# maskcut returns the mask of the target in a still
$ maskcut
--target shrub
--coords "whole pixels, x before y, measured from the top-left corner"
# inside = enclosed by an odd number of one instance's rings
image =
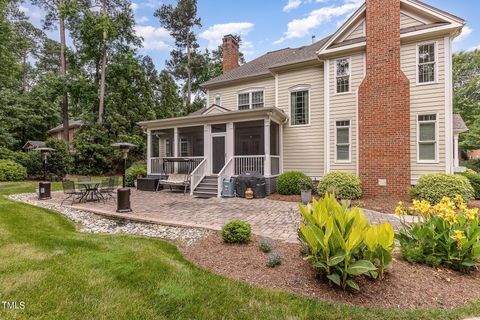
[[[222,237],[225,243],[246,243],[250,240],[251,234],[251,225],[241,220],[232,220],[225,225],[222,229]]]
[[[290,172],[286,172],[277,177],[276,182],[276,189],[279,194],[286,195],[295,195],[301,193],[302,186],[306,186],[313,189],[313,183],[311,179],[302,172],[294,171]]]
[[[0,160],[0,181],[18,181],[26,179],[27,175],[27,173],[26,168],[12,160]]]
[[[73,157],[70,152],[69,145],[66,141],[57,139],[49,139],[45,142],[47,146],[56,150],[50,154],[47,159],[47,168],[49,175],[61,180],[66,174],[71,173],[73,164]]]
[[[147,169],[145,164],[134,164],[126,170],[126,175],[125,173],[126,181],[126,185],[130,187],[134,186],[134,181],[138,178],[146,177],[147,175]]]
[[[474,194],[475,199],[480,199],[480,174],[471,169],[467,169],[467,171],[462,173],[458,173],[458,174],[467,178],[470,182],[474,190],[475,196]]]
[[[314,200],[312,205],[300,206],[300,212],[305,222],[300,222],[299,239],[307,245],[308,251],[306,259],[316,267],[319,276],[345,289],[349,287],[359,291],[359,286],[354,280],[357,276],[364,275],[374,278],[383,278],[384,270],[391,267],[392,258],[391,254],[394,248],[394,232],[392,226],[388,223],[380,225],[369,225],[365,216],[358,208],[351,210],[340,205],[332,195],[326,194],[325,198],[318,201]]]
[[[281,264],[282,263],[283,255],[280,251],[276,250],[270,252],[267,257],[267,261],[266,265],[271,268],[273,268]]]
[[[402,227],[396,235],[401,247],[401,254],[404,259],[412,263],[421,263],[433,266],[443,265],[464,272],[468,272],[479,267],[480,251],[480,217],[477,209],[469,209],[461,196],[457,195],[454,200],[444,197],[438,204],[433,206],[427,201],[414,200],[411,208],[404,208],[402,203],[395,209],[395,214],[402,217],[406,214],[413,214],[418,216],[418,224],[408,224],[402,219]]]
[[[112,167],[112,162],[116,159],[115,150],[111,145],[112,141],[107,130],[97,125],[90,126],[84,126],[75,134],[74,147],[76,151],[75,162],[76,173],[83,175],[99,175],[111,171]]]
[[[474,197],[474,190],[470,182],[466,177],[458,175],[441,173],[436,173],[434,174],[428,174],[421,176],[416,185],[410,189],[410,194],[413,199],[422,200],[426,200],[432,203],[439,203],[441,199],[445,196],[452,198],[460,194],[465,201],[471,201]]]
[[[262,252],[267,253],[271,251],[273,247],[273,243],[271,239],[267,238],[263,238],[259,240],[259,247]]]
[[[326,175],[322,178],[320,182],[317,190],[319,195],[323,195],[328,192],[334,192],[334,194],[337,199],[348,200],[352,200],[359,199],[362,195],[360,178],[355,175],[350,173],[340,172],[331,172]]]
[[[463,161],[462,165],[476,172],[480,172],[480,160],[467,160]]]

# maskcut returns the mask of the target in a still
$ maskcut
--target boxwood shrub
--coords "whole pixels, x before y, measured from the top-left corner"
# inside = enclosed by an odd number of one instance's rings
[[[310,188],[313,188],[313,184],[312,179],[305,175],[304,173],[296,171],[289,171],[291,172],[286,172],[277,177],[276,182],[276,189],[279,194],[286,195],[296,195],[301,193],[302,185],[305,184]]]
[[[222,238],[225,243],[246,243],[250,240],[251,234],[251,225],[241,220],[232,220],[225,225],[222,229]]]
[[[136,163],[138,164],[134,164],[126,170],[125,181],[127,186],[131,187],[134,186],[134,182],[137,178],[142,177],[146,177],[147,175],[147,170],[146,165],[141,163]]]
[[[18,181],[26,179],[27,175],[27,171],[26,168],[12,160],[0,160],[0,181]]]
[[[350,173],[340,172],[330,172],[322,178],[320,182],[317,190],[319,195],[323,196],[326,192],[334,192],[336,198],[344,200],[353,200],[361,198],[362,193],[361,186],[361,181],[359,177],[355,175]]]
[[[441,173],[435,173],[433,174],[428,174],[421,176],[418,180],[416,185],[410,189],[410,194],[412,199],[422,200],[426,200],[432,203],[439,203],[442,198],[446,196],[453,198],[457,195],[461,195],[466,202],[474,199],[475,192],[469,180],[465,176]]]
[[[475,199],[480,199],[480,174],[471,169],[467,169],[467,171],[462,173],[458,173],[458,175],[465,176],[470,182],[474,190],[475,194]]]

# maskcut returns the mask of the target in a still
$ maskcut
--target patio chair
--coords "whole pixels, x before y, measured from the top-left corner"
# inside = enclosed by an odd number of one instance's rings
[[[79,190],[76,190],[74,181],[62,181],[62,185],[64,194],[68,195],[67,196],[66,198],[62,200],[61,205],[67,200],[70,199],[72,200],[71,204],[73,204],[74,203],[76,199],[80,199],[84,196],[84,192]]]
[[[116,185],[115,184],[116,177],[109,177],[109,178],[102,180],[102,182],[101,186],[99,190],[101,197],[105,200],[105,197],[110,198],[113,198],[113,194],[115,190]]]
[[[80,182],[86,182],[91,181],[91,177],[89,176],[82,176],[78,177],[77,181]]]

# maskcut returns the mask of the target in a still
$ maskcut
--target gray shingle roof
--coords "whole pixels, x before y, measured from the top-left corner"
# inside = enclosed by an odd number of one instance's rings
[[[469,130],[461,116],[458,114],[453,114],[453,131],[459,133],[464,132]]]
[[[328,37],[310,45],[297,48],[286,48],[275,51],[269,52],[249,62],[215,78],[209,80],[202,84],[203,87],[207,87],[216,84],[252,77],[270,74],[269,68],[292,64],[304,61],[312,60],[316,58],[316,53],[320,48],[328,39]]]
[[[80,120],[76,120],[70,119],[69,122],[69,128],[74,128],[83,126],[84,122]],[[58,132],[62,130],[63,130],[63,124],[59,124],[59,125],[49,130],[48,133],[53,133]]]

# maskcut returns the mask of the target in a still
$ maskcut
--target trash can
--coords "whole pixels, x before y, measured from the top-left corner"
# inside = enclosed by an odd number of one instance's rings
[[[255,187],[254,196],[256,198],[265,198],[267,193],[266,190],[266,182],[262,181],[264,182],[257,183]]]
[[[48,181],[44,181],[39,183],[39,193],[38,191],[39,196],[39,200],[46,200],[51,199],[51,183]]]
[[[222,197],[226,198],[230,198],[235,196],[235,189],[234,182],[232,178],[228,179],[226,177],[223,181],[222,193]]]

